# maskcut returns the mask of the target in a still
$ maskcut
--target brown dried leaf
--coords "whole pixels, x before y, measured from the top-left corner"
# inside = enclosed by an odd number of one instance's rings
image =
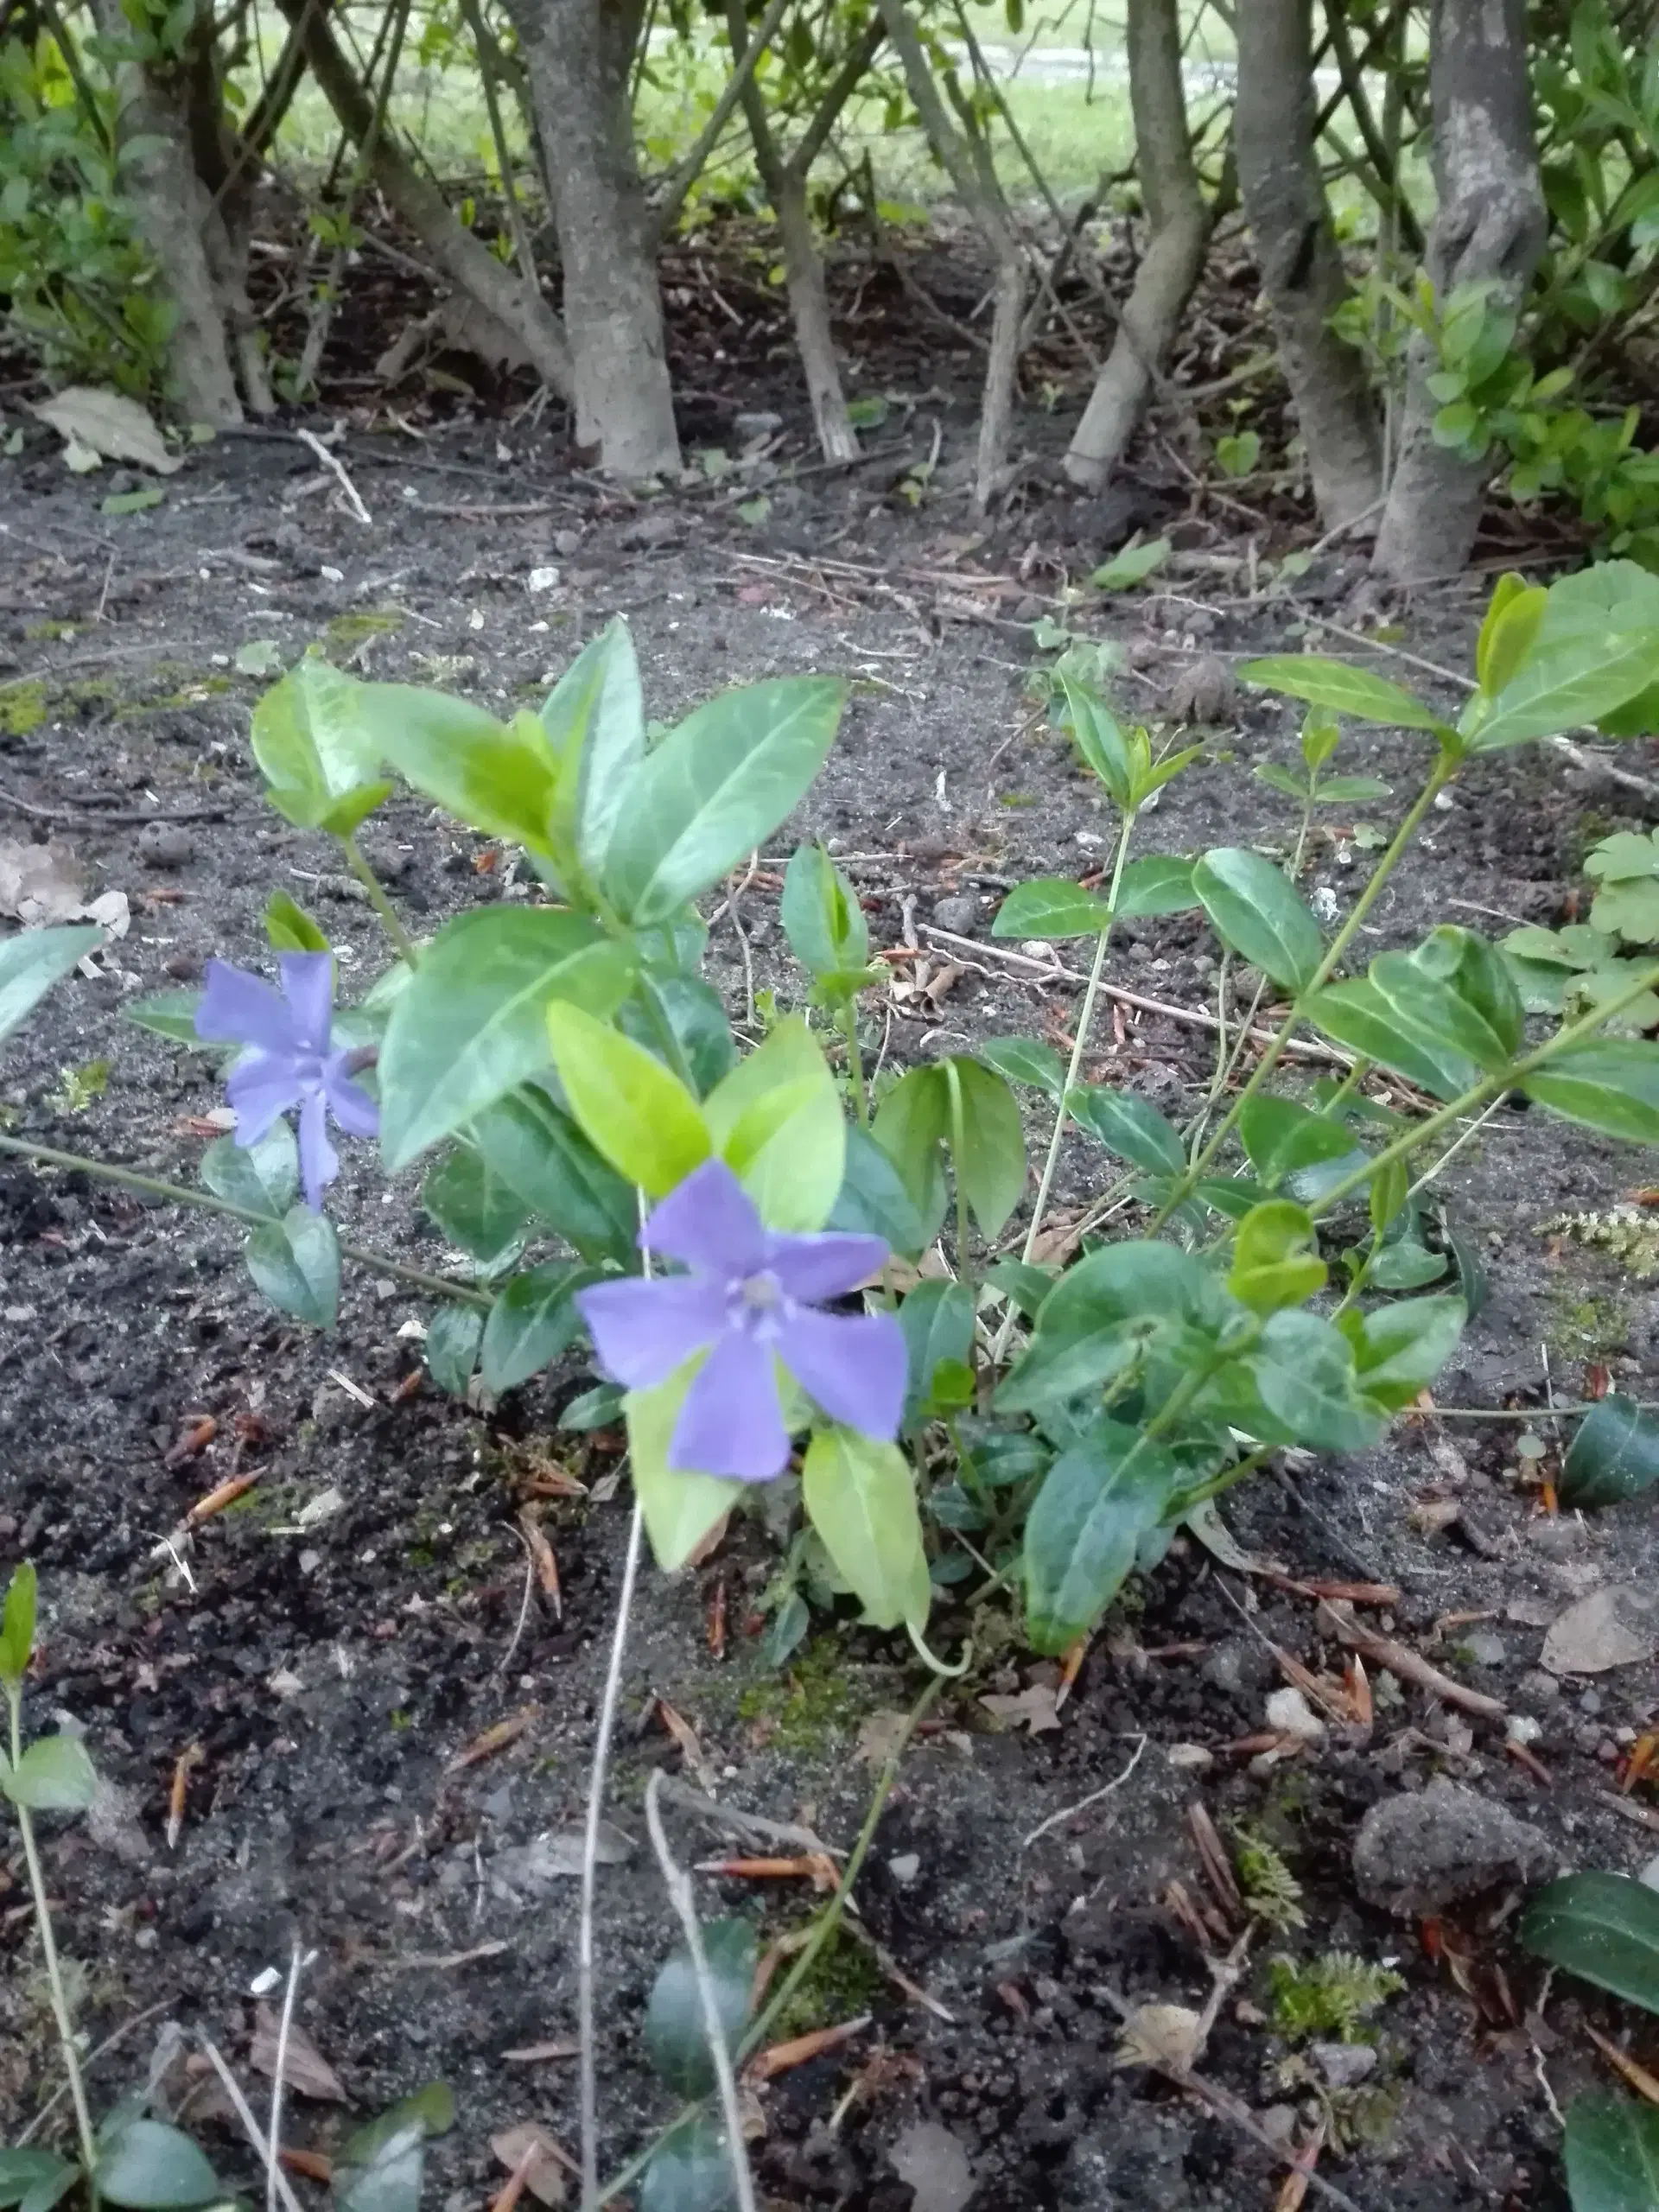
[[[16,918],[27,927],[56,925],[72,920],[82,912],[86,883],[81,864],[67,844],[55,839],[40,845],[14,841],[0,842],[0,912]]]
[[[291,2020],[282,2053],[284,2086],[298,2094],[321,2101],[347,2102],[345,2088],[303,2028]],[[280,2037],[280,2018],[270,2006],[259,2005],[248,2057],[254,2069],[270,2078],[276,2078]]]
[[[536,2122],[525,2122],[496,2133],[490,2139],[491,2151],[511,2174],[524,2169],[524,2188],[544,2207],[556,2207],[564,2203],[568,2192],[566,2173],[579,2171],[547,2130]]]
[[[1120,2066],[1147,2065],[1183,2074],[1190,2073],[1201,2057],[1205,2038],[1204,2023],[1201,2015],[1185,2006],[1150,2003],[1137,2007],[1126,2017],[1116,2056]]]
[[[1060,1728],[1061,1724],[1058,1707],[1058,1688],[1053,1683],[1038,1681],[1016,1694],[989,1694],[980,1697],[979,1704],[1000,1719],[1016,1726],[1023,1722],[1032,1735]]]

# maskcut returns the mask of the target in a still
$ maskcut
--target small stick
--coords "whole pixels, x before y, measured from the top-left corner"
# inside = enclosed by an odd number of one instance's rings
[[[1130,1778],[1145,1752],[1150,1738],[1144,1733],[1140,1736],[1135,1750],[1127,1764],[1112,1780],[1077,1803],[1052,1815],[1022,1839],[1021,1849],[1028,1848],[1037,1840],[1056,1827],[1082,1813],[1116,1790]]]
[[[257,2155],[274,2177],[276,2189],[287,2212],[304,2212],[279,2164],[272,2159],[267,2142],[231,2069],[211,2039],[204,2035],[201,2039],[203,2050],[216,2070],[228,2098]]]
[[[1322,1601],[1316,1617],[1317,1624],[1367,1660],[1438,1695],[1444,1701],[1478,1717],[1497,1719],[1507,1718],[1508,1708],[1498,1700],[1471,1689],[1440,1671],[1406,1645],[1363,1627],[1341,1602]]]
[[[282,2105],[286,2058],[302,1962],[301,1947],[296,1938],[293,1945],[277,2037],[270,2101],[269,2141],[266,2155],[267,2188],[267,2212],[276,2212],[279,2183]]]
[[[293,434],[296,439],[308,447],[337,479],[353,516],[364,526],[372,528],[372,519],[344,465],[324,444],[315,434],[307,429],[298,429]]]
[[[1594,1793],[1599,1802],[1627,1819],[1656,1833],[1659,1833],[1659,1813],[1625,1796],[1613,1792],[1599,1790]]]

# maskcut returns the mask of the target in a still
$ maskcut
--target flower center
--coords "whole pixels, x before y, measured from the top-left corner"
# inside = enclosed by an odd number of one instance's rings
[[[777,1275],[767,1268],[738,1280],[733,1286],[729,1301],[732,1325],[759,1339],[765,1340],[775,1335],[787,1312],[790,1302]]]

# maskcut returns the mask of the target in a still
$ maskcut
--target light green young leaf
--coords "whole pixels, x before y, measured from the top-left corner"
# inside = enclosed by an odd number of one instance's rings
[[[862,970],[868,959],[868,925],[855,893],[821,846],[814,844],[798,847],[785,870],[779,915],[793,955],[817,978]]]
[[[1027,1163],[1024,1135],[1018,1103],[1003,1076],[965,1056],[953,1058],[947,1065],[947,1085],[953,1075],[960,1088],[962,1122],[958,1150],[953,1109],[947,1118],[945,1136],[951,1147],[955,1172],[982,1235],[988,1240],[995,1238],[1013,1212],[1026,1184]]]
[[[623,1402],[629,1440],[631,1476],[654,1557],[662,1571],[671,1573],[682,1567],[743,1492],[745,1486],[738,1481],[668,1467],[668,1452],[684,1397],[704,1356],[700,1353],[654,1389],[627,1393]]]
[[[17,1027],[48,989],[103,941],[103,931],[92,925],[28,930],[0,942],[0,1039]]]
[[[898,1447],[837,1427],[815,1432],[807,1448],[803,1471],[803,1503],[808,1517],[835,1565],[864,1607],[865,1618],[876,1628],[925,1627],[932,1593],[916,1500],[914,1471]]]
[[[584,868],[596,876],[646,750],[641,683],[631,632],[626,621],[618,616],[584,649],[561,677],[542,708],[541,719],[559,766],[561,804],[569,792],[573,819],[567,828]]]
[[[325,952],[330,950],[328,940],[320,926],[286,892],[274,891],[266,902],[264,918],[268,941],[275,952]]]
[[[1111,920],[1112,911],[1104,899],[1066,878],[1035,879],[1016,886],[1004,899],[992,923],[993,938],[1020,939],[1059,939],[1077,937],[1097,937]]]
[[[738,1174],[769,1227],[793,1233],[822,1230],[842,1188],[846,1160],[846,1123],[837,1088],[817,1040],[804,1018],[794,1014],[776,1024],[761,1046],[738,1064],[702,1103],[702,1121],[713,1147]]]
[[[1099,589],[1112,591],[1128,589],[1146,580],[1166,562],[1172,549],[1170,540],[1165,536],[1142,543],[1133,541],[1092,573],[1090,581]]]
[[[381,749],[365,716],[364,695],[372,689],[309,654],[263,695],[253,713],[251,734],[252,749],[273,803],[287,819],[303,828],[329,826],[334,834],[348,834],[391,789],[381,778]]]
[[[1368,670],[1313,655],[1270,656],[1245,664],[1238,671],[1244,681],[1358,719],[1391,726],[1432,731],[1443,726],[1431,709],[1404,688]]]
[[[36,1571],[32,1563],[24,1560],[12,1570],[0,1623],[0,1682],[14,1689],[23,1681],[33,1649],[36,1616],[37,1586]]]
[[[1272,1199],[1253,1207],[1238,1224],[1227,1287],[1233,1295],[1254,1312],[1268,1315],[1284,1307],[1300,1305],[1324,1287],[1328,1271],[1316,1252],[1313,1221],[1306,1208],[1287,1199]]]
[[[39,1738],[27,1746],[19,1763],[0,1777],[0,1789],[13,1803],[32,1811],[86,1809],[92,1802],[97,1791],[97,1777],[91,1758],[79,1738],[60,1734]]]

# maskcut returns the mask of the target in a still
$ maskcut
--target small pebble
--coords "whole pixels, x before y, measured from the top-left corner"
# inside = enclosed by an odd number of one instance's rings
[[[1528,1670],[1516,1687],[1516,1695],[1519,1701],[1529,1707],[1545,1706],[1559,1700],[1562,1694],[1561,1684],[1555,1677],[1541,1669]]]
[[[1311,2046],[1311,2056],[1332,2088],[1350,2088],[1365,2079],[1374,2071],[1379,2056],[1376,2049],[1369,2044],[1316,2043]]]
[[[194,842],[188,830],[178,824],[158,820],[145,823],[138,834],[136,848],[139,861],[156,868],[171,869],[184,867],[194,855]]]
[[[964,893],[944,898],[936,901],[932,910],[932,921],[937,928],[962,935],[971,934],[979,918],[978,900],[974,895]]]
[[[1580,1694],[1578,1701],[1580,1711],[1588,1715],[1597,1715],[1602,1711],[1603,1700],[1600,1694],[1594,1688],[1586,1688]]]
[[[1469,1635],[1465,1641],[1465,1647],[1471,1658],[1478,1665],[1495,1668],[1503,1663],[1508,1654],[1503,1637],[1489,1630],[1479,1630]]]

